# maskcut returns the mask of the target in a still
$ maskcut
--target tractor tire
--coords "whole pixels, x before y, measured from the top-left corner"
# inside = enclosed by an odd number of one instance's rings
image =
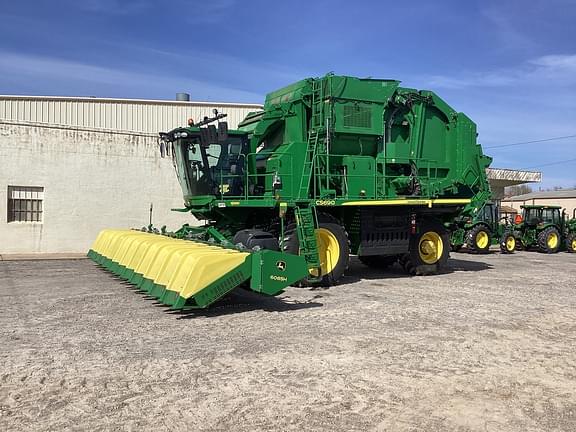
[[[336,284],[348,268],[350,257],[350,247],[347,233],[338,220],[327,214],[318,214],[318,227],[316,230],[316,234],[319,251],[322,272],[320,281],[312,281],[306,278],[298,282],[294,286],[304,287],[315,286],[331,286]],[[283,251],[289,253],[298,255],[300,251],[298,233],[297,228],[295,224],[290,224],[286,229],[283,241]],[[317,279],[315,275],[311,275],[310,279]]]
[[[541,252],[549,254],[557,253],[560,247],[561,241],[560,233],[557,228],[551,226],[546,228],[539,233],[537,238],[538,242],[538,247]]]
[[[492,238],[490,229],[486,225],[480,224],[470,229],[467,234],[466,239],[466,243],[469,250],[475,253],[482,254],[489,253],[489,249],[491,245]]]
[[[576,233],[571,233],[567,235],[566,244],[566,250],[571,253],[576,253]]]
[[[517,248],[517,243],[516,239],[512,233],[508,231],[505,231],[500,240],[500,249],[501,253],[506,254],[510,254],[514,253]]]
[[[371,256],[358,256],[358,258],[362,264],[374,269],[383,270],[391,266],[400,258],[396,255],[373,255]]]
[[[450,244],[449,234],[442,224],[432,220],[423,223],[419,228],[419,232],[411,237],[409,253],[402,256],[399,262],[407,273],[411,275],[430,275],[437,274],[446,264],[449,256]]]

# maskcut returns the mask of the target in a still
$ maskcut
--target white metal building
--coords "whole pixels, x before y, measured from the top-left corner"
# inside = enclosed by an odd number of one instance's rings
[[[537,183],[542,181],[542,173],[535,171],[516,170],[499,168],[488,168],[486,171],[488,180],[491,187],[493,198],[498,201],[502,200],[504,197],[504,192],[506,187],[529,183]]]
[[[0,96],[0,254],[61,253],[85,253],[101,228],[111,227],[126,228],[148,225],[151,204],[153,208],[153,223],[175,229],[192,219],[189,214],[173,212],[169,209],[182,207],[181,191],[169,160],[160,158],[157,143],[157,133],[185,125],[189,117],[198,120],[211,115],[213,108],[227,114],[230,127],[235,128],[248,112],[260,109],[262,105],[248,104],[112,99],[21,96]]]
[[[569,190],[545,191],[533,192],[526,194],[505,198],[502,202],[520,212],[520,207],[524,205],[551,205],[560,206],[566,209],[568,216],[571,217],[576,213],[576,189],[567,189]]]
[[[131,131],[140,134],[156,134],[160,131],[170,130],[178,126],[185,126],[188,118],[200,120],[205,116],[211,116],[213,108],[228,115],[227,120],[230,127],[235,127],[249,112],[261,109],[262,105],[252,104],[222,103],[159,100],[115,99],[80,97],[10,96],[0,94],[0,120],[4,122],[26,122],[82,128],[89,128],[119,131]]]

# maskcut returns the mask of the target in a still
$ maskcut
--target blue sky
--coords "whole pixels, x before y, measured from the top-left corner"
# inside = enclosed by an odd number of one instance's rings
[[[4,2],[0,11],[0,94],[27,94],[172,99],[177,91],[189,92],[195,100],[262,103],[265,93],[305,77],[320,76],[328,72],[364,77],[392,78],[401,80],[404,86],[434,90],[457,110],[465,112],[478,124],[479,138],[496,167],[540,169],[544,174],[543,187],[576,187],[576,137],[512,147],[488,147],[576,134],[576,0],[440,1],[413,0],[409,2],[365,1],[292,1],[288,2],[223,0],[200,1],[182,0],[59,0],[37,1]]]

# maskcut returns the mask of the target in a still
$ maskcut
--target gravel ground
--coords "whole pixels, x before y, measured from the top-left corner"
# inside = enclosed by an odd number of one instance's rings
[[[500,431],[576,431],[576,256],[562,253],[553,256],[521,251],[511,256],[452,254],[449,272],[433,277],[406,277],[397,269],[379,273],[354,261],[342,285],[320,290],[290,288],[279,298],[266,298],[243,292],[207,312],[172,313],[86,260],[0,262],[0,430],[189,430],[252,431],[256,430]]]

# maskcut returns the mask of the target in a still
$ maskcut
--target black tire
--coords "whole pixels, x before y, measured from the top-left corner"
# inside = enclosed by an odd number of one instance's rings
[[[365,265],[369,267],[374,269],[383,270],[391,266],[400,258],[396,255],[373,255],[371,256],[358,256],[358,259]]]
[[[480,224],[475,226],[469,230],[466,236],[466,243],[470,251],[481,254],[485,254],[489,252],[490,244],[491,246],[492,237],[490,229],[484,224]]]
[[[568,234],[566,241],[566,250],[571,253],[576,253],[576,233],[570,233],[572,234]]]
[[[402,256],[400,262],[406,272],[412,275],[430,275],[437,274],[446,264],[449,257],[450,243],[449,234],[442,224],[433,220],[429,220],[422,223],[419,227],[418,233],[411,236],[409,253]],[[432,262],[425,262],[422,256],[421,247],[422,249],[426,236],[431,234],[439,240],[440,251],[437,250],[439,257]]]
[[[557,253],[560,247],[561,241],[560,233],[556,227],[552,226],[546,228],[539,233],[537,238],[538,242],[538,247],[541,252],[549,254]],[[556,240],[554,245],[552,239],[555,235]]]
[[[500,249],[501,253],[506,254],[510,254],[514,253],[517,247],[517,241],[513,234],[509,231],[505,231],[502,236],[500,240]]]
[[[327,214],[318,214],[318,229],[323,229],[329,231],[336,241],[338,245],[339,252],[337,262],[330,264],[331,270],[326,274],[322,274],[321,281],[311,281],[314,277],[303,279],[293,286],[328,286],[335,285],[349,267],[350,249],[348,236],[344,228],[340,224],[338,220]],[[286,229],[283,241],[283,251],[292,254],[299,254],[299,241],[296,224],[290,224]]]

